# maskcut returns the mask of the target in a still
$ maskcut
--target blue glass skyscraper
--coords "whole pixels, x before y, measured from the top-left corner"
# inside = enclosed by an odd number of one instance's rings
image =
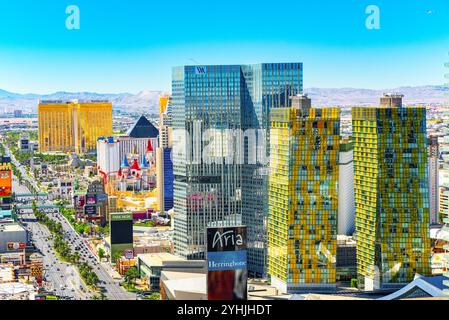
[[[290,97],[302,93],[302,63],[270,63],[251,65],[186,66],[173,68],[172,88],[173,118],[173,144],[175,231],[175,253],[189,259],[203,259],[205,251],[205,230],[208,226],[245,225],[248,229],[248,270],[252,276],[264,276],[266,272],[267,212],[267,197],[269,145],[269,114],[271,108],[291,107]]]

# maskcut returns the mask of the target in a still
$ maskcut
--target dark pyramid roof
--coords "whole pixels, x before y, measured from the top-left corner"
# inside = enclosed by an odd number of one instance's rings
[[[159,132],[157,128],[152,124],[150,122],[145,116],[141,116],[132,127],[128,130],[127,135],[128,136],[134,138],[157,138],[159,134]]]

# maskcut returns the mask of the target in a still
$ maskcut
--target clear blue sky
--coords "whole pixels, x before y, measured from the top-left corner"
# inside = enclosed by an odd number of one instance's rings
[[[444,84],[444,62],[449,62],[449,0],[312,0],[243,0],[167,0],[161,1],[139,0],[18,0],[10,1],[2,0],[0,4],[0,89],[17,92],[47,93],[57,91],[137,92],[143,90],[170,90],[171,66],[191,64],[226,64],[299,61],[304,62],[304,87],[344,87],[387,88],[405,85]],[[76,5],[80,8],[81,30],[67,30],[65,26],[66,15],[65,10],[68,5]],[[370,3],[380,7],[380,30],[367,30],[365,9]]]

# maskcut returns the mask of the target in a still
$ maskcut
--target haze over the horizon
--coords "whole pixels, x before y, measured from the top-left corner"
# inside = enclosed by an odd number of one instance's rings
[[[267,0],[241,2],[236,0],[214,2],[203,0],[191,2],[175,0],[153,2],[142,0],[136,0],[133,6],[118,0],[74,1],[80,10],[80,30],[68,30],[65,25],[67,3],[57,3],[53,0],[0,2],[0,88],[10,92],[48,94],[60,91],[70,92],[137,93],[146,90],[171,91],[171,66],[193,64],[232,64],[297,61],[304,62],[304,88],[364,88],[376,90],[406,86],[439,85],[444,84],[444,63],[449,61],[449,25],[446,20],[449,15],[449,2],[444,0],[413,1],[363,0],[350,0],[339,2],[330,0],[310,1],[296,1],[278,0],[275,5]],[[366,6],[376,4],[380,10],[380,30],[370,30],[365,27]]]
[[[8,93],[13,95],[17,95],[22,97],[27,96],[34,96],[41,97],[66,94],[71,95],[76,94],[80,94],[107,95],[143,95],[158,92],[171,94],[170,90],[148,90],[144,89],[140,91],[136,92],[100,92],[91,90],[87,91],[76,91],[60,90],[52,92],[45,93],[35,92],[26,92],[24,93],[11,91],[0,88],[0,99],[4,93]],[[404,85],[396,87],[386,88],[365,88],[349,87],[333,88],[329,87],[325,88],[319,87],[305,87],[303,90],[307,95],[308,91],[312,91],[317,90],[324,91],[331,90],[340,91],[352,90],[357,91],[363,90],[374,91],[383,91],[387,93],[396,92],[396,90],[407,88],[415,89],[427,87],[440,87],[448,92],[447,86],[440,84],[432,85],[428,84],[426,85],[410,86]]]

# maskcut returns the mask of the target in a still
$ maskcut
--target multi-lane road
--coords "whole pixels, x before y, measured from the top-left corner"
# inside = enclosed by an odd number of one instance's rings
[[[59,260],[53,248],[53,243],[51,239],[49,230],[44,226],[34,221],[34,215],[22,215],[18,218],[27,220],[25,226],[31,234],[32,241],[44,256],[44,263],[45,277],[55,293],[59,295],[69,297],[73,299],[90,299],[94,293],[89,290],[81,279],[76,267],[67,264]],[[87,245],[87,240],[79,235],[61,213],[49,213],[48,217],[53,220],[62,224],[64,239],[68,242],[73,252],[78,252],[81,257],[81,262],[87,262],[92,268],[99,278],[101,290],[109,300],[131,300],[136,299],[136,295],[128,292],[124,288],[119,285],[120,281],[113,278],[107,270],[111,268],[106,264],[100,263]],[[32,186],[39,190],[36,182],[29,176],[26,173],[22,166],[17,161],[13,155],[11,159],[15,166],[21,171],[23,178],[29,181]],[[15,176],[13,179],[13,188],[16,192],[25,193],[29,192],[28,188],[24,185],[20,185],[18,180]]]
[[[46,278],[51,283],[54,290],[59,295],[72,297],[76,299],[89,299],[94,293],[89,290],[81,279],[76,268],[59,260],[53,249],[53,241],[49,239],[51,234],[45,226],[33,221],[34,216],[31,214],[26,215],[21,215],[19,218],[27,220],[26,226],[31,233],[31,238],[34,244],[41,252],[44,256],[44,268],[48,276]],[[81,257],[80,262],[87,262],[98,276],[103,293],[111,300],[129,300],[136,299],[136,295],[126,292],[119,284],[119,280],[115,280],[105,269],[108,267],[98,262],[96,257],[90,252],[85,239],[75,232],[65,218],[58,213],[48,214],[48,217],[57,222],[60,222],[64,231],[63,235],[65,240],[68,242],[73,252],[78,252]]]
[[[97,275],[100,281],[100,284],[103,289],[104,294],[111,300],[127,300],[136,299],[135,295],[126,291],[119,285],[120,281],[112,278],[110,274],[106,269],[107,266],[101,264],[91,251],[87,245],[87,240],[82,237],[77,233],[66,219],[59,213],[48,214],[50,218],[58,222],[60,222],[64,231],[64,237],[69,243],[73,252],[79,252],[81,256],[81,259],[89,264]]]
[[[23,165],[19,163],[12,152],[11,153],[8,146],[3,146],[5,147],[5,151],[8,153],[11,158],[11,160],[15,166],[17,170],[21,173],[22,177],[26,180],[33,186],[35,190],[38,190],[39,189],[36,181],[35,181],[29,177]],[[14,192],[18,193],[17,191]]]
[[[22,214],[20,218],[24,226],[31,235],[32,243],[40,252],[43,256],[44,278],[47,290],[61,297],[67,297],[71,299],[81,300],[90,299],[91,294],[90,291],[82,281],[77,270],[74,266],[63,262],[59,260],[53,248],[53,242],[50,231],[44,226],[36,222],[34,222],[35,218],[33,214]]]

